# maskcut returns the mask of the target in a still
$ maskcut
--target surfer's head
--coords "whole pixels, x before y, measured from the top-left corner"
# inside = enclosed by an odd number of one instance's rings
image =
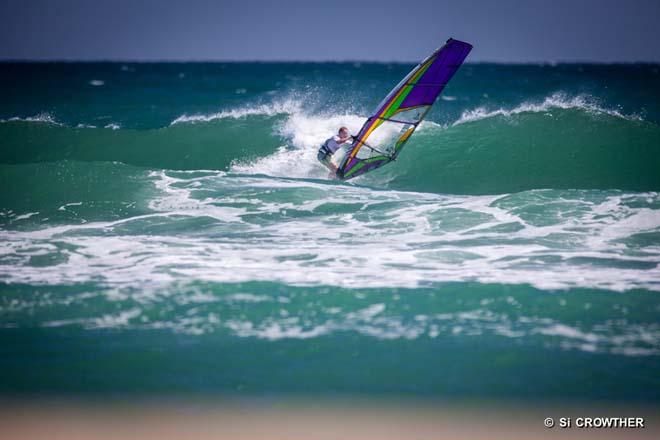
[[[345,138],[349,136],[349,132],[347,127],[343,126],[339,128],[338,134],[341,138]]]

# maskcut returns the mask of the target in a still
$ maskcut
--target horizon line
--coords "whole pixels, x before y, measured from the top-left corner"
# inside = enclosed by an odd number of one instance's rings
[[[356,59],[330,60],[264,59],[196,59],[159,58],[146,59],[99,58],[95,59],[59,58],[0,58],[0,63],[106,63],[153,64],[217,63],[261,63],[265,64],[272,63],[311,64],[397,64],[417,64],[423,60],[364,60]],[[552,66],[561,65],[638,65],[642,64],[651,65],[660,65],[660,60],[656,61],[604,61],[582,60],[505,61],[491,60],[480,60],[478,61],[467,61],[463,64],[528,65],[548,65]]]

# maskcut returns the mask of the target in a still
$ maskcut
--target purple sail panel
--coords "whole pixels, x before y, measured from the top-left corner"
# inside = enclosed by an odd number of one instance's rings
[[[455,40],[449,40],[437,53],[435,61],[418,80],[413,88],[401,104],[400,108],[406,108],[424,105],[430,105],[434,103],[438,96],[463,62],[472,48],[470,44]]]
[[[437,97],[440,93],[442,89],[439,87],[430,87],[418,86],[413,88],[404,100],[399,108],[402,110],[407,108],[419,106],[424,105],[430,105],[434,103]]]

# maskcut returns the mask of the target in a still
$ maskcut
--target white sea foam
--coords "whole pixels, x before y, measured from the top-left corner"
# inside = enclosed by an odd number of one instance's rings
[[[39,212],[30,212],[22,215],[18,215],[13,218],[12,221],[25,220],[30,218],[34,216],[39,214]]]
[[[237,335],[241,337],[256,337],[269,340],[292,339],[305,339],[314,338],[328,333],[332,330],[323,325],[306,328],[296,324],[295,317],[292,323],[292,319],[284,320],[284,322],[274,321],[267,322],[258,327],[254,327],[250,322],[230,320],[226,323],[226,327],[230,329]]]
[[[591,344],[597,343],[601,338],[600,336],[593,333],[587,333],[572,327],[562,324],[554,324],[547,327],[537,329],[536,332],[546,335],[557,336],[565,338],[582,340]]]
[[[507,196],[451,196],[393,191],[376,191],[366,188],[287,179],[228,176],[221,172],[196,174],[153,172],[151,178],[161,194],[150,202],[151,213],[113,221],[54,226],[32,231],[0,231],[0,254],[13,263],[0,266],[0,276],[8,282],[39,284],[65,284],[101,280],[114,286],[197,279],[220,282],[274,281],[297,285],[333,285],[347,287],[410,287],[453,281],[513,284],[527,283],[542,289],[585,287],[623,291],[635,288],[660,290],[660,246],[649,245],[637,252],[634,242],[625,244],[637,234],[660,232],[659,195],[655,193],[626,194],[614,192],[607,196],[587,191],[535,191]],[[31,265],[29,258],[34,252],[64,254],[60,264],[44,267]],[[177,223],[204,220],[210,235],[166,232],[179,230]],[[520,212],[546,209],[561,209],[568,214],[545,216],[540,225]],[[52,247],[53,239],[72,247]],[[152,224],[164,229],[164,233],[154,234]]]
[[[498,116],[508,117],[519,114],[528,113],[548,113],[555,109],[578,109],[595,114],[604,114],[624,119],[638,121],[643,119],[637,115],[627,115],[622,113],[618,110],[604,107],[599,104],[595,98],[584,94],[575,96],[570,96],[562,92],[558,92],[546,97],[542,102],[525,102],[515,107],[508,109],[504,108],[490,109],[487,107],[481,107],[471,110],[464,111],[459,119],[452,124],[457,125]]]
[[[282,114],[291,114],[299,112],[302,107],[301,100],[293,98],[286,98],[266,104],[247,105],[243,107],[207,114],[183,114],[172,121],[170,125],[186,123],[193,123],[208,122],[223,119],[237,119],[249,116],[274,116]]]
[[[81,206],[82,204],[82,202],[72,202],[61,206],[57,209],[60,211],[65,211],[68,207],[75,206]]]
[[[229,298],[214,295],[212,288],[169,284],[156,289],[148,288],[145,296],[131,288],[124,292],[113,289],[105,293],[68,295],[54,300],[43,294],[36,300],[22,299],[13,301],[0,310],[4,313],[30,313],[36,309],[57,306],[70,306],[73,302],[98,301],[102,296],[109,300],[127,301],[116,305],[124,308],[111,313],[60,320],[45,320],[40,325],[45,327],[80,326],[85,328],[164,329],[195,335],[223,331],[227,331],[238,337],[270,340],[307,339],[338,333],[352,332],[378,339],[457,338],[479,337],[488,334],[514,339],[527,338],[531,341],[542,337],[543,346],[556,346],[565,350],[577,350],[592,353],[608,353],[626,356],[647,356],[660,354],[660,326],[655,323],[630,323],[625,320],[604,320],[593,315],[591,323],[560,322],[555,318],[524,314],[529,309],[523,308],[513,311],[508,308],[481,306],[475,309],[467,308],[452,312],[434,313],[432,308],[411,318],[405,309],[389,310],[385,303],[375,302],[362,308],[355,304],[347,303],[343,292],[326,299],[344,307],[301,307],[299,301],[290,312],[286,304],[279,307],[269,307],[253,312],[253,302],[272,301],[270,296],[249,294],[242,309],[237,310],[233,299],[229,310],[217,301]],[[181,305],[196,304],[194,308],[185,308],[177,311],[168,305],[174,303]],[[488,302],[511,303],[515,299],[494,297]],[[162,308],[163,314],[144,314],[144,309]],[[395,306],[399,300],[406,300],[395,295],[386,301]],[[315,305],[318,297],[312,294],[306,302]],[[129,299],[140,303],[141,307],[135,307]],[[366,300],[365,295],[360,295],[361,302]]]
[[[316,160],[317,151],[321,144],[331,135],[337,132],[338,128],[346,125],[352,133],[356,133],[364,122],[364,118],[356,115],[321,115],[315,116],[302,113],[293,113],[277,129],[277,134],[283,138],[288,140],[290,144],[281,146],[275,153],[255,160],[243,162],[239,161],[232,163],[231,172],[245,174],[262,174],[283,177],[318,178],[326,178],[329,171]]]
[[[300,308],[299,302],[290,313],[286,305],[281,308],[269,307],[253,314],[249,303],[240,311],[219,313],[229,318],[223,320],[210,310],[218,310],[217,297],[203,292],[196,287],[189,292],[168,286],[159,293],[151,294],[149,306],[153,307],[155,302],[188,304],[191,297],[204,297],[202,305],[186,312],[167,316],[162,320],[155,321],[140,314],[136,307],[129,307],[123,312],[91,318],[44,322],[44,326],[63,325],[82,325],[88,328],[111,327],[136,328],[168,328],[178,332],[197,334],[229,330],[236,337],[272,340],[295,339],[308,339],[341,332],[353,332],[379,339],[399,339],[473,337],[490,334],[517,339],[543,337],[544,346],[554,345],[566,350],[578,350],[593,353],[609,353],[627,356],[646,356],[660,354],[660,328],[656,323],[631,324],[625,321],[597,321],[589,325],[576,326],[573,322],[564,323],[549,317],[523,315],[527,309],[522,308],[514,313],[507,308],[469,308],[449,313],[432,313],[416,316],[412,319],[400,310],[389,311],[385,303],[376,302],[363,308],[351,309],[355,304],[346,303],[342,294],[333,298],[336,304],[344,304],[344,308],[332,307],[321,309],[314,307]],[[512,297],[491,299],[490,302],[516,302]],[[257,302],[274,300],[263,295],[249,295],[261,298]],[[401,299],[394,295],[387,303],[395,304]],[[315,304],[317,297],[309,296],[309,304]],[[26,310],[36,307],[34,303],[25,305]],[[174,298],[164,292],[178,292]],[[203,309],[205,302],[209,308]],[[360,295],[362,301],[366,296]]]
[[[61,320],[48,321],[42,324],[45,327],[57,327],[73,325],[80,325],[89,329],[112,328],[128,327],[130,325],[130,321],[137,317],[143,312],[138,308],[130,308],[132,309],[122,311],[117,314],[108,314],[98,317]]]
[[[246,302],[253,303],[269,301],[272,299],[265,295],[257,295],[249,293],[235,293],[224,298],[234,302]]]
[[[576,328],[547,319],[529,318],[518,322],[510,320],[507,315],[495,313],[482,309],[452,314],[438,318],[431,316],[411,321],[396,315],[379,318],[364,317],[357,313],[330,316],[308,327],[301,326],[299,318],[278,319],[272,316],[266,317],[263,321],[255,320],[231,320],[222,325],[240,337],[254,337],[271,340],[290,339],[306,339],[339,332],[354,332],[380,339],[414,339],[424,336],[432,338],[443,337],[462,337],[479,336],[485,333],[491,333],[510,338],[519,338],[541,334],[547,336],[546,344],[557,339],[557,345],[566,350],[620,354],[627,356],[646,356],[660,353],[660,332],[656,326],[599,325],[598,330],[585,332]]]
[[[6,119],[0,119],[0,122],[13,122],[17,121],[24,122],[32,122],[45,123],[59,126],[64,125],[57,121],[56,121],[54,117],[48,113],[40,113],[34,116],[22,117],[13,117]]]

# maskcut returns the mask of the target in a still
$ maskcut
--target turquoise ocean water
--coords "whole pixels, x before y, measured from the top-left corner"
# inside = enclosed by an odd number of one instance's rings
[[[216,396],[404,396],[439,399],[514,399],[660,402],[660,65],[515,65],[469,64],[461,68],[397,162],[350,182],[332,182],[315,158],[318,145],[342,124],[354,131],[412,65],[355,63],[175,63],[165,64],[79,63],[0,64],[0,395],[206,394]]]

